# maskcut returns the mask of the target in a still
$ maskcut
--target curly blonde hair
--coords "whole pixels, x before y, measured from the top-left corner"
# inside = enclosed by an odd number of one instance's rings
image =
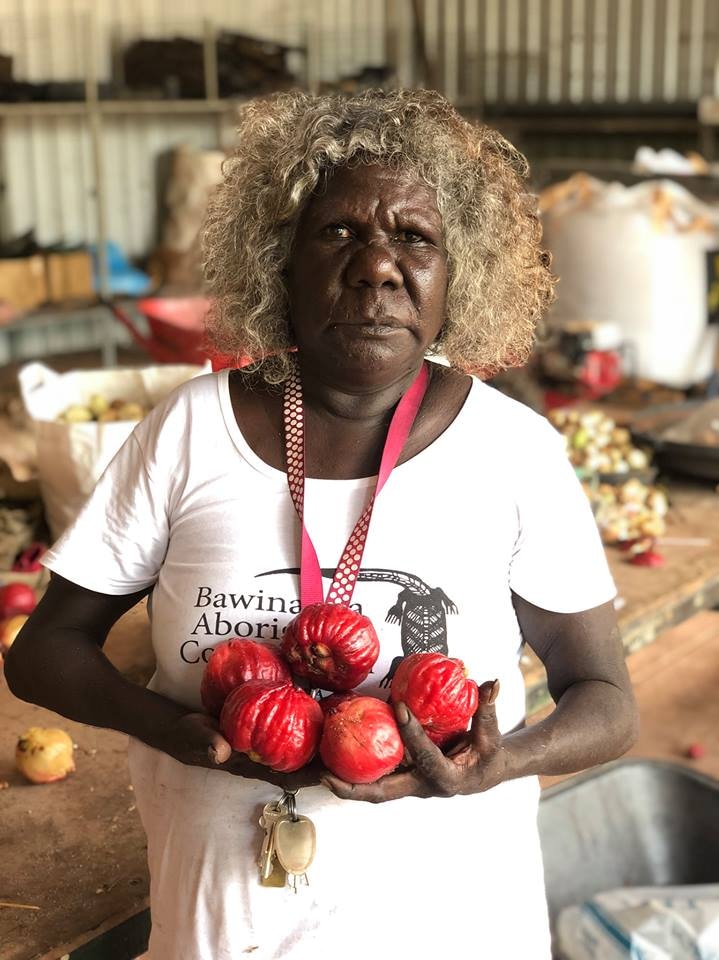
[[[228,355],[259,358],[256,369],[267,383],[281,383],[289,373],[291,340],[285,272],[299,215],[323,177],[339,166],[358,163],[377,164],[414,174],[436,191],[448,260],[447,319],[432,350],[458,368],[485,377],[525,361],[532,349],[536,324],[554,296],[549,254],[541,249],[541,231],[533,198],[523,186],[529,170],[525,158],[495,130],[466,122],[443,96],[430,90],[372,91],[352,97],[284,93],[246,103],[239,113],[239,148],[223,163],[224,180],[211,201],[203,237],[204,267],[208,290],[214,301],[206,333],[211,347]]]

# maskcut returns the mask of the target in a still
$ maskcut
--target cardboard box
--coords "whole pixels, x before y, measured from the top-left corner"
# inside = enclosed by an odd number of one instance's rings
[[[23,258],[0,259],[0,300],[5,300],[18,310],[30,310],[47,301],[47,288],[44,256],[38,254]]]
[[[93,273],[91,256],[86,250],[50,253],[45,255],[47,278],[48,300],[53,303],[60,303],[76,300],[94,300],[96,296],[93,283]]]

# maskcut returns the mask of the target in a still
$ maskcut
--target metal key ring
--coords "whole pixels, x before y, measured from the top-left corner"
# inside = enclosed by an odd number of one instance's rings
[[[296,808],[296,797],[297,789],[294,790],[285,790],[284,800],[286,804],[288,814],[293,822],[298,820]]]

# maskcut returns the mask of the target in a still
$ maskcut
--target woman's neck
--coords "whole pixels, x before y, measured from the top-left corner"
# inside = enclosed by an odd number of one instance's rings
[[[414,381],[420,368],[410,370],[392,379],[364,384],[344,384],[325,374],[305,369],[301,367],[302,388],[305,411],[329,422],[343,422],[351,426],[364,424],[368,426],[387,421],[398,402]]]
[[[409,373],[400,381],[360,392],[345,385],[325,382],[324,378],[309,377],[309,392],[305,389],[307,476],[325,479],[347,479],[371,476],[376,473],[392,410],[412,381],[414,373]],[[258,457],[279,471],[286,467],[283,433],[282,393],[258,387],[250,388],[245,377],[240,372],[230,379],[233,410],[243,437]],[[463,404],[471,385],[470,379],[448,368],[430,363],[431,379],[427,394],[399,463],[421,451],[449,426]]]

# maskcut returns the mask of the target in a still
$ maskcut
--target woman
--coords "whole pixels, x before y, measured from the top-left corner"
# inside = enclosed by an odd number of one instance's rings
[[[152,960],[257,957],[476,956],[546,960],[550,952],[536,821],[538,775],[567,773],[619,756],[635,738],[636,714],[613,613],[614,590],[592,516],[557,436],[544,419],[473,378],[524,361],[553,284],[518,153],[494,131],[469,125],[437,93],[365,93],[352,99],[283,95],[249,104],[241,116],[239,152],[229,161],[206,228],[207,279],[217,305],[210,332],[215,346],[226,353],[264,358],[250,372],[224,371],[185,384],[141,423],[111,465],[78,520],[49,553],[50,587],[8,657],[7,676],[14,693],[77,720],[126,732],[138,805],[148,837],[153,924],[150,953]],[[377,499],[352,601],[381,631],[381,657],[363,689],[380,694],[405,653],[435,649],[463,659],[482,696],[470,733],[449,758],[434,747],[402,704],[397,720],[415,766],[370,785],[350,785],[314,765],[287,777],[235,754],[200,707],[199,689],[204,660],[215,643],[230,636],[275,640],[297,611],[300,526],[287,486],[282,397],[296,364],[304,396],[306,500],[303,519],[315,543],[326,586],[372,492],[392,412],[432,352],[445,355],[451,367],[430,363],[427,390],[396,467]],[[308,888],[271,890],[258,882],[259,814],[282,786],[300,786],[299,809],[317,824],[318,846]],[[103,639],[118,617],[149,593],[157,670],[147,691],[120,677],[102,654]],[[523,728],[524,690],[517,657],[524,641],[544,660],[556,711],[531,729]]]

